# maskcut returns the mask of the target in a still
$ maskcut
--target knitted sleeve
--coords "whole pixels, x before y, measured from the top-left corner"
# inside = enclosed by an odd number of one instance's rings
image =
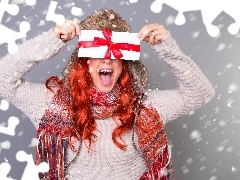
[[[28,82],[23,79],[23,76],[41,61],[49,59],[56,55],[59,51],[65,47],[65,43],[62,42],[54,33],[53,29],[48,30],[50,31],[44,33],[21,44],[17,53],[13,54],[8,54],[4,57],[0,59],[0,95],[25,113],[31,120],[36,122],[38,120],[43,116],[45,109],[45,97],[48,90],[46,89],[44,84],[32,83]]]
[[[158,56],[166,62],[175,76],[177,80],[179,86],[177,89],[169,90],[156,90],[148,91],[147,95],[152,103],[159,113],[164,124],[179,117],[180,116],[186,114],[192,110],[196,109],[203,105],[212,99],[215,93],[215,91],[213,87],[209,81],[201,71],[197,65],[188,57],[182,53],[175,41],[169,34],[161,43],[151,46]]]

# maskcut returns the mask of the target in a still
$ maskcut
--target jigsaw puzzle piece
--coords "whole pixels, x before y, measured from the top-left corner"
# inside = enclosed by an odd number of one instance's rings
[[[1,163],[0,166],[0,179],[3,180],[16,180],[8,177],[7,177],[11,169],[11,165],[9,163],[5,162],[3,163]]]
[[[36,0],[25,0],[25,3],[29,6],[34,6],[36,4]]]
[[[150,9],[155,13],[160,13],[162,9],[162,5],[165,4],[166,4],[174,9],[175,9],[179,12],[175,20],[175,24],[178,25],[182,25],[186,22],[185,15],[184,17],[183,13],[189,11],[194,11],[201,10],[201,7],[204,6],[205,3],[204,0],[200,1],[184,0],[181,1],[177,0],[156,0],[151,4]]]
[[[39,180],[39,172],[44,173],[49,171],[49,165],[45,162],[40,163],[42,164],[36,165],[31,154],[28,154],[23,151],[18,151],[16,155],[16,159],[21,162],[27,162],[27,164],[23,173],[21,180],[29,180],[31,177],[31,180]]]
[[[54,21],[58,26],[59,24],[59,26],[63,24],[65,20],[65,17],[63,15],[59,14],[55,14],[55,10],[57,6],[58,2],[54,1],[51,1],[49,7],[46,17],[46,20],[49,21]]]
[[[20,39],[26,37],[26,33],[30,30],[30,24],[28,22],[24,21],[20,23],[19,30],[21,31],[17,32],[16,32],[8,28],[1,24],[0,25],[0,44],[7,43],[8,43],[8,52],[11,54],[13,54],[17,52],[18,51],[18,47],[15,41],[18,39]]]
[[[0,110],[4,111],[8,110],[9,106],[9,102],[5,100],[1,100],[0,106]]]
[[[151,4],[150,8],[152,12],[156,13],[160,13],[162,9],[162,4],[164,3],[160,0],[156,0]]]
[[[201,13],[202,13],[202,16],[203,22],[209,35],[212,37],[217,37],[219,35],[220,31],[220,29],[216,26],[212,24],[213,20],[221,13],[221,10],[216,8],[215,9],[211,11],[211,12],[206,9],[203,9]]]
[[[223,6],[223,11],[232,17],[235,21],[233,24],[229,25],[228,30],[229,33],[233,35],[235,35],[239,32],[240,24],[240,10],[239,12],[240,1],[238,0],[232,0],[231,3],[223,1],[225,2]]]
[[[16,117],[13,116],[9,118],[8,121],[8,127],[6,127],[0,126],[0,133],[6,134],[7,135],[14,136],[15,134],[15,129],[16,127],[19,123],[19,119]]]
[[[0,21],[1,23],[4,13],[4,12],[8,12],[10,14],[14,16],[18,14],[19,12],[19,6],[15,4],[9,4],[9,0],[1,0],[0,3]]]

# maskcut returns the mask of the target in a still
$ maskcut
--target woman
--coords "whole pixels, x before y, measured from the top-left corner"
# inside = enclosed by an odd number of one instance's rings
[[[39,143],[36,149],[37,164],[45,161],[49,163],[50,169],[48,173],[41,174],[41,178],[54,180],[59,179],[127,179],[157,179],[166,180],[170,178],[171,168],[171,155],[164,127],[166,123],[203,105],[214,96],[214,90],[211,84],[192,60],[183,54],[169,33],[162,25],[150,24],[143,27],[138,33],[139,40],[146,41],[162,60],[166,62],[177,79],[179,85],[178,89],[161,91],[157,90],[149,91],[143,94],[147,83],[147,74],[146,69],[140,61],[115,60],[99,58],[79,58],[77,55],[78,47],[73,53],[67,66],[63,72],[63,79],[61,80],[56,77],[49,78],[45,85],[26,82],[22,77],[42,60],[50,59],[65,47],[65,43],[81,33],[80,27],[86,30],[99,30],[103,28],[107,28],[113,31],[130,31],[130,26],[118,14],[111,10],[105,9],[94,13],[78,25],[72,21],[66,20],[64,24],[23,43],[16,54],[3,57],[0,62],[1,75],[0,80],[1,87],[0,92],[2,96],[26,113],[38,129],[37,136]]]

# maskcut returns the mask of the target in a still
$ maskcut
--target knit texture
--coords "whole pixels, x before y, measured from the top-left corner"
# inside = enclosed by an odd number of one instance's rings
[[[52,28],[51,30],[23,43],[19,47],[19,51],[15,54],[11,55],[7,55],[0,60],[0,95],[20,109],[29,117],[36,127],[44,114],[47,106],[54,94],[46,89],[45,85],[41,84],[26,82],[23,78],[24,75],[41,61],[53,58],[61,49],[65,48],[65,44],[55,36]],[[164,124],[203,105],[213,97],[215,92],[211,84],[198,67],[191,59],[183,54],[169,33],[168,37],[159,44],[150,47],[166,62],[175,76],[179,85],[178,89],[170,90],[154,90],[146,92],[148,98],[159,113]],[[115,122],[110,118],[102,120],[96,120],[98,130],[96,134],[98,138],[94,146],[95,151],[89,153],[85,145],[83,144],[81,152],[76,162],[69,168],[69,180],[86,179],[86,180],[97,179],[116,179],[120,180],[131,179],[137,180],[147,169],[142,157],[134,148],[132,144],[131,131],[124,135],[124,140],[127,145],[127,151],[122,151],[113,144],[111,137],[112,131],[116,126]],[[68,162],[75,157],[75,153],[68,149]],[[76,141],[76,149],[79,143]],[[137,142],[137,137],[135,137],[135,142]]]

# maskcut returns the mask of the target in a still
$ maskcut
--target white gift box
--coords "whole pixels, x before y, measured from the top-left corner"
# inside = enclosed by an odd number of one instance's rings
[[[140,56],[140,40],[137,36],[137,33],[121,32],[116,32],[112,31],[111,41],[115,44],[122,43],[127,43],[133,45],[137,49],[139,49],[137,53],[137,50],[130,49],[130,50],[120,50],[123,56],[119,59],[130,60],[139,60]],[[105,55],[109,47],[106,45],[100,45],[102,46],[94,47],[79,47],[78,56],[79,57],[103,58],[106,58]],[[79,36],[79,43],[83,43],[90,42],[90,44],[93,42],[95,37],[102,38],[103,40],[107,40],[104,36],[102,31],[94,30],[81,30],[81,36]],[[112,51],[111,52],[111,59],[117,59],[114,55]]]

